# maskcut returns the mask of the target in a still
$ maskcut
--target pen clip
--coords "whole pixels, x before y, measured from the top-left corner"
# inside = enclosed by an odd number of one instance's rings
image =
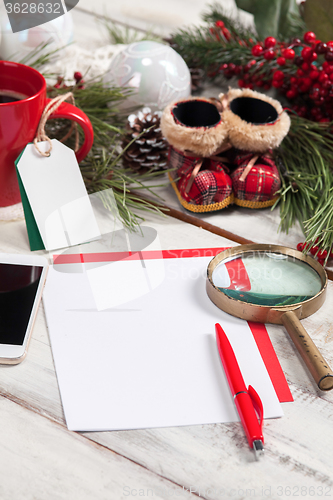
[[[259,423],[261,431],[262,431],[263,423],[263,405],[261,400],[258,394],[255,390],[250,384],[248,388],[248,393],[252,401],[255,410],[259,418]]]

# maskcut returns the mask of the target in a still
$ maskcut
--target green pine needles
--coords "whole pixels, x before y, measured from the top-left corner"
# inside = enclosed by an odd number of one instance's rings
[[[74,85],[67,85],[60,76],[57,81],[61,83],[55,87],[48,87],[48,97],[53,98],[60,94],[72,92],[77,106],[84,111],[91,121],[94,131],[94,145],[87,157],[80,164],[81,172],[89,194],[104,190],[113,189],[118,211],[124,225],[131,230],[136,229],[144,219],[141,214],[145,211],[158,212],[162,214],[156,206],[146,201],[141,200],[132,191],[144,190],[154,195],[154,187],[159,187],[161,183],[153,184],[151,180],[155,181],[156,173],[147,171],[144,175],[135,174],[122,166],[122,150],[120,144],[128,113],[120,110],[121,104],[133,90],[126,88],[118,88],[104,82],[102,77]],[[48,44],[44,44],[33,50],[25,60],[20,62],[34,67],[40,71],[47,77],[59,75],[46,75],[43,71],[44,64],[49,64],[61,49],[51,52],[44,52]],[[70,124],[67,120],[49,120],[46,126],[46,130],[49,136],[60,140],[69,132]],[[74,148],[74,134],[65,141],[68,146]],[[83,133],[79,127],[81,143],[83,139]],[[148,179],[150,187],[144,186]]]
[[[282,181],[282,186],[279,193],[280,197],[275,206],[280,203],[281,229],[288,232],[297,219],[304,232],[308,246],[316,245],[321,250],[325,250],[329,253],[332,249],[333,241],[333,124],[313,122],[292,114],[290,131],[279,148],[275,152],[275,157],[280,173]]]

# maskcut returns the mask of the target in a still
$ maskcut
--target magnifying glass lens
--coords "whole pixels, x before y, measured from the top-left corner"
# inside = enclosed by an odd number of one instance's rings
[[[266,251],[256,251],[227,258],[219,263],[215,268],[212,275],[212,280],[214,284],[221,292],[234,299],[251,304],[267,306],[281,306],[292,305],[310,299],[320,292],[322,284],[319,274],[307,263],[285,254]]]
[[[225,250],[216,255],[210,262],[207,269],[206,289],[209,297],[216,306],[228,313],[245,320],[284,325],[317,384],[321,390],[333,390],[333,372],[313,342],[300,321],[317,311],[324,302],[327,288],[327,276],[323,268],[312,257],[306,256],[296,250],[276,245],[249,244]]]

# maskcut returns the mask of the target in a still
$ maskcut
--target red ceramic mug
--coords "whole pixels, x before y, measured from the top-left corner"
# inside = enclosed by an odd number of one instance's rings
[[[20,193],[15,168],[15,161],[26,145],[34,139],[42,113],[48,101],[46,94],[46,82],[43,76],[35,69],[15,62],[0,61],[0,207],[8,206],[20,202]],[[85,139],[83,144],[76,154],[79,162],[87,155],[93,145],[93,129],[89,119],[80,109],[68,103],[62,103],[56,111],[52,114],[50,118],[64,118],[72,120],[78,123],[84,131]]]

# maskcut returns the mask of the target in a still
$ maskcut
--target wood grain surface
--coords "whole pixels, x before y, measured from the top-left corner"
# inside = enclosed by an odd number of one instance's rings
[[[0,460],[4,476],[0,498],[31,498],[88,498],[105,499],[131,498],[139,495],[143,498],[196,497],[211,499],[236,498],[287,498],[289,489],[295,493],[308,492],[302,497],[311,498],[312,492],[333,493],[333,478],[331,470],[333,444],[332,425],[333,399],[331,393],[320,393],[310,378],[303,363],[283,328],[268,324],[268,330],[296,402],[283,405],[285,415],[282,419],[265,420],[266,455],[260,463],[255,461],[239,423],[114,432],[74,433],[66,430],[43,310],[41,306],[26,360],[18,366],[0,367],[1,379],[0,399],[3,410],[0,414],[3,449]],[[202,229],[169,217],[148,216],[145,224],[157,230],[163,249],[230,246],[234,243]],[[333,318],[332,306],[333,288],[330,282],[327,302],[316,314],[303,322],[324,355],[332,364]],[[1,251],[29,253],[25,227],[23,222],[1,224]],[[20,487],[16,485],[16,475],[21,478]]]

